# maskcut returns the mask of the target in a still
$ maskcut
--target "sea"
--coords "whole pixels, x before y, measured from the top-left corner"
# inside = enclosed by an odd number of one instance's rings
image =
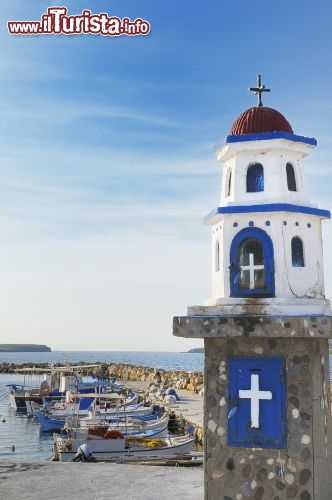
[[[204,357],[203,353],[171,352],[116,351],[112,352],[104,351],[52,351],[50,352],[38,352],[0,353],[0,363],[13,363],[17,364],[30,363],[73,363],[77,364],[82,363],[122,363],[168,370],[203,371]],[[26,376],[19,374],[0,374],[0,460],[13,458],[22,460],[27,459],[50,460],[52,456],[53,437],[51,433],[40,432],[39,425],[37,421],[19,413],[12,409],[9,404],[7,384],[24,384],[28,383]],[[38,382],[35,378],[32,382]]]

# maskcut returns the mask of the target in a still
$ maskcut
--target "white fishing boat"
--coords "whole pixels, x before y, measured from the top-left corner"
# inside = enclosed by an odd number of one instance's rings
[[[85,457],[96,461],[104,461],[119,458],[124,459],[134,457],[153,457],[157,456],[162,457],[171,455],[174,456],[190,453],[194,442],[194,438],[189,436],[175,436],[163,438],[148,438],[137,436],[131,436],[125,437],[120,433],[116,434],[110,434],[110,437],[104,437],[86,436],[74,439],[57,434],[54,435],[53,454],[53,460],[67,461],[75,461],[81,454],[89,456]]]
[[[138,394],[130,389],[127,395],[115,393],[101,393],[97,392],[79,393],[73,393],[68,390],[62,400],[48,400],[42,397],[42,406],[34,401],[26,400],[27,412],[29,416],[36,416],[39,411],[42,411],[46,414],[53,417],[66,417],[74,414],[78,412],[82,415],[91,412],[95,414],[108,414],[112,415],[128,407],[132,409],[142,408],[143,404],[138,404]]]
[[[88,393],[84,394],[67,392],[66,401],[48,402],[44,401],[44,406],[41,410],[35,402],[27,402],[27,406],[35,417],[38,419],[41,431],[59,431],[65,426],[72,429],[87,426],[92,427],[97,425],[104,426],[116,425],[118,424],[124,428],[129,418],[136,419],[153,416],[153,407],[149,406],[147,407],[142,403],[135,403],[138,399],[138,394],[130,389],[127,395],[114,393]],[[139,427],[139,423],[129,425],[128,421],[129,428],[134,426]],[[162,425],[152,425],[156,429]],[[160,413],[155,414],[155,421]]]

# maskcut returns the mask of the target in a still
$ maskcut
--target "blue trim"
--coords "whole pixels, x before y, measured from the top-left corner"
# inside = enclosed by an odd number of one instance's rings
[[[206,223],[213,217],[219,214],[253,213],[254,212],[262,213],[267,212],[284,212],[301,213],[318,216],[322,218],[331,218],[331,214],[329,210],[324,210],[311,207],[291,204],[285,203],[275,203],[271,204],[251,205],[238,205],[234,206],[218,207],[211,211],[204,219],[204,223]]]
[[[294,142],[298,142],[308,144],[313,146],[317,146],[317,140],[314,138],[310,138],[293,134],[287,132],[281,131],[279,132],[271,132],[259,133],[244,135],[228,135],[226,138],[226,144],[231,143],[243,142],[252,141],[262,140],[281,139],[286,139]]]
[[[275,295],[274,270],[274,253],[272,240],[264,230],[252,227],[254,228],[245,228],[238,232],[232,241],[230,251],[230,297],[270,297]],[[255,238],[262,244],[264,252],[265,282],[266,286],[260,289],[258,288],[252,289],[239,287],[240,266],[239,265],[239,248],[243,241],[248,238]]]

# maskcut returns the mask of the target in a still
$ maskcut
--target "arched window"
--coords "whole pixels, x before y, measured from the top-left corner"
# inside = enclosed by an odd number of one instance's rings
[[[231,194],[231,190],[232,176],[232,170],[230,170],[228,176],[227,188],[226,195],[228,198]]]
[[[264,191],[264,171],[263,166],[259,163],[254,163],[249,166],[247,170],[246,187],[246,191],[249,192],[257,192]]]
[[[216,241],[215,248],[215,272],[218,272],[220,269],[220,250],[219,241]]]
[[[238,233],[234,238],[231,245],[230,256],[230,288],[232,297],[269,296],[274,296],[274,270],[273,245],[271,239],[263,230],[255,228],[246,228]]]
[[[288,190],[291,191],[297,191],[296,185],[295,174],[294,169],[291,163],[287,163],[286,166],[287,182]]]
[[[302,240],[298,237],[293,237],[291,241],[292,261],[292,266],[295,267],[304,267],[304,261],[303,244]]]

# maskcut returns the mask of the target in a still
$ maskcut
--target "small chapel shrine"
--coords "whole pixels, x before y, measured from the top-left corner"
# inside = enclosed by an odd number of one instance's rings
[[[217,152],[217,160],[224,164],[219,205],[205,217],[205,222],[212,230],[211,267],[212,294],[203,304],[188,307],[187,315],[174,317],[173,334],[181,337],[204,338],[205,365],[204,374],[205,393],[204,418],[205,498],[211,500],[273,499],[332,500],[332,464],[329,353],[328,339],[332,337],[332,321],[330,301],[325,298],[323,258],[322,221],[330,218],[330,211],[319,208],[308,199],[303,160],[317,144],[316,139],[296,134],[286,117],[275,109],[263,105],[263,94],[269,92],[258,75],[257,86],[249,89],[257,95],[257,105],[241,113],[232,125],[223,145]]]
[[[321,221],[330,217],[330,213],[309,202],[302,161],[318,143],[315,139],[296,135],[286,118],[279,111],[262,105],[261,93],[270,90],[263,87],[259,76],[258,86],[252,89],[258,93],[258,105],[243,112],[234,122],[224,145],[218,152],[217,159],[224,164],[220,201],[220,205],[207,216],[205,221],[212,229],[212,298],[207,305],[230,304],[233,309],[236,303],[239,313],[247,303],[240,298],[265,298],[258,303],[263,310],[272,314],[287,309],[293,313],[305,311],[309,304],[311,313],[321,313],[329,311],[329,303],[324,298],[324,284]]]

